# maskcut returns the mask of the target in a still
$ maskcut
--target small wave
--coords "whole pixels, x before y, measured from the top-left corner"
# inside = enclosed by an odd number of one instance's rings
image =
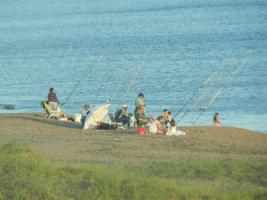
[[[0,109],[9,110],[14,110],[16,106],[11,104],[0,104]]]

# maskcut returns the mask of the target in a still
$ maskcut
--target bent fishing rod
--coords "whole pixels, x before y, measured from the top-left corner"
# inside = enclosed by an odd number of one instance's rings
[[[205,106],[202,106],[202,112],[200,112],[198,116],[194,122],[193,121],[192,125],[195,125],[204,113],[204,112],[208,110],[208,109],[215,101],[225,89],[229,86],[231,82],[234,78],[237,73],[246,65],[253,55],[253,52],[250,52],[248,56],[246,57],[244,61],[240,63],[236,69],[230,74],[229,75],[224,81],[222,87],[213,95]]]
[[[94,63],[93,66],[94,67],[88,67],[85,72],[86,73],[83,73],[82,77],[77,81],[70,93],[62,104],[63,107],[66,103],[68,103],[71,98],[78,88],[83,80],[88,77],[88,76],[95,66],[97,66],[100,62],[104,56],[105,54],[108,50],[104,50],[102,54],[101,54],[96,58]]]
[[[110,100],[114,97],[113,96],[116,92],[116,91],[121,84],[122,84],[123,72],[124,72],[123,67],[124,67],[128,68],[129,64],[129,63],[126,62],[128,61],[125,57],[122,65],[122,68],[118,74],[118,79],[114,81],[113,86],[112,84],[111,89],[112,87],[111,92],[109,96],[109,100],[112,101]],[[129,52],[130,58],[133,54],[131,50],[130,49]],[[118,86],[116,83],[119,83]],[[118,101],[117,104],[118,106]],[[117,85],[117,87],[115,86]]]
[[[153,47],[153,45],[151,45],[148,49],[144,55],[144,56],[141,63],[139,65],[135,74],[134,75],[132,80],[130,80],[127,88],[122,98],[122,104],[125,104],[126,102],[126,98],[128,95],[135,82],[138,78],[138,76],[145,64],[147,58]]]
[[[195,106],[195,104],[201,100],[207,92],[209,92],[215,84],[217,82],[218,82],[221,77],[218,75],[221,75],[221,70],[223,69],[220,69],[214,72],[203,82],[202,87],[198,88],[196,92],[194,92],[181,108],[175,113],[174,118],[176,118],[184,109],[185,111],[183,112],[185,116],[189,111],[190,113],[191,108],[193,109]],[[193,104],[188,104],[194,99],[196,99]],[[204,89],[206,89],[200,93],[199,92]],[[191,107],[189,108],[187,109],[185,108],[189,106]],[[217,77],[215,76],[217,73]],[[208,84],[208,88],[207,86]],[[183,117],[180,118],[183,118],[184,116]]]
[[[178,120],[179,121],[180,121],[190,112],[194,109],[199,102],[203,100],[208,93],[210,91],[221,81],[222,81],[226,80],[222,78],[225,76],[222,76],[223,75],[225,74],[219,70],[217,71],[218,75],[221,75],[221,76],[218,76],[215,80],[211,82],[205,90],[201,93],[199,95],[196,99],[191,105]],[[234,69],[236,69],[231,72],[234,73],[234,72],[239,70],[240,66],[238,63]],[[214,76],[214,74],[212,74],[207,80],[210,80],[210,77]],[[176,117],[179,113],[174,116]],[[205,84],[204,85],[205,87]],[[190,100],[191,102],[191,99]]]

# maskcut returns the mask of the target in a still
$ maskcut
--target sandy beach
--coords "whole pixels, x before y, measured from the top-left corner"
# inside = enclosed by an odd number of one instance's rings
[[[119,130],[113,131],[91,130],[82,130],[79,124],[68,122],[47,119],[41,114],[2,114],[0,117],[0,144],[12,143],[25,144],[54,159],[59,161],[70,162],[106,162],[110,163],[117,162],[131,162],[135,163],[157,161],[176,161],[182,158],[191,157],[201,159],[214,159],[212,158],[227,159],[235,158],[242,159],[248,159],[252,158],[259,159],[267,159],[267,135],[262,133],[237,128],[221,127],[223,128],[201,127],[187,127],[188,133],[186,136],[140,136],[135,134],[135,130]]]

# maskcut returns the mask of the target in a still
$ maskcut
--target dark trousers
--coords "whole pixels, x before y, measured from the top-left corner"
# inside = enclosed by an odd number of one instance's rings
[[[116,121],[119,122],[123,123],[123,125],[128,125],[126,126],[130,127],[130,118],[128,117],[124,117],[120,118]]]

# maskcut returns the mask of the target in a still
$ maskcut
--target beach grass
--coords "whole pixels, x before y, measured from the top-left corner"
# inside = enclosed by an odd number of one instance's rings
[[[13,199],[19,200],[38,199],[60,200],[83,199],[105,200],[114,199],[132,199],[153,200],[162,199],[166,200],[183,199],[201,199],[205,200],[212,199],[238,199],[242,200],[257,199],[266,199],[267,195],[267,161],[264,159],[258,159],[236,160],[234,159],[182,158],[178,161],[142,163],[126,164],[128,163],[98,163],[90,162],[74,164],[75,163],[61,163],[39,153],[31,148],[20,144],[9,143],[1,146],[0,151],[0,200]]]

